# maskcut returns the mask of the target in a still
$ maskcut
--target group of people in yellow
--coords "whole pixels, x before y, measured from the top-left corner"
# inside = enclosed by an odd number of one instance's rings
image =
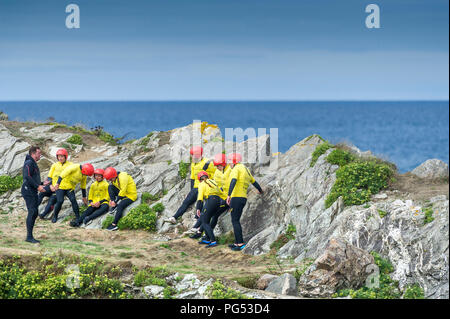
[[[182,216],[190,205],[196,202],[196,213],[197,221],[192,230],[191,238],[198,238],[202,237],[198,244],[204,244],[206,248],[217,246],[217,242],[213,231],[221,214],[230,209],[235,239],[235,243],[229,246],[233,250],[242,250],[245,246],[240,219],[247,201],[247,190],[251,183],[261,195],[263,191],[252,175],[247,167],[241,163],[243,157],[238,153],[232,153],[227,156],[223,153],[217,154],[212,162],[203,157],[203,148],[199,146],[195,146],[189,151],[192,157],[191,172],[191,190],[174,216],[163,221],[175,224],[178,218]],[[201,237],[204,231],[206,236]]]
[[[46,181],[40,182],[39,168],[36,163],[40,157],[40,149],[33,146],[25,161],[23,171],[24,183],[22,187],[22,194],[27,204],[28,213],[27,222],[27,241],[35,243],[40,241],[33,238],[32,231],[37,214],[38,207],[42,202],[44,197],[50,197],[42,214],[38,215],[42,219],[53,211],[52,222],[56,224],[65,196],[70,200],[75,217],[69,224],[74,227],[78,227],[89,222],[111,210],[115,210],[114,220],[106,229],[111,230],[118,230],[117,225],[126,207],[136,201],[138,196],[135,182],[131,176],[125,172],[117,172],[115,168],[95,169],[91,163],[78,164],[68,161],[68,153],[66,149],[59,149],[56,154],[57,162],[52,165]],[[191,189],[181,206],[173,216],[163,221],[176,224],[178,218],[182,216],[191,205],[195,203],[197,223],[191,229],[192,233],[191,238],[203,238],[198,242],[208,248],[217,246],[214,229],[221,214],[230,209],[235,239],[235,243],[229,247],[233,250],[241,250],[245,247],[240,220],[245,205],[247,201],[247,191],[250,184],[254,185],[260,194],[263,192],[260,186],[255,180],[247,167],[241,163],[243,157],[237,153],[226,155],[221,153],[216,155],[213,161],[203,157],[203,148],[199,146],[193,146],[190,151],[192,159],[191,170]],[[75,194],[75,187],[80,184],[83,203],[88,207],[81,216]],[[87,176],[93,176],[95,181],[91,184],[88,197],[86,193]]]

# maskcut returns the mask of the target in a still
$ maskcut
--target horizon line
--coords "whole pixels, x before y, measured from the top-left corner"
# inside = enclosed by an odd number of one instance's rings
[[[175,100],[158,100],[160,99],[153,100],[149,99],[149,100],[138,99],[134,100],[121,99],[107,100],[109,99],[102,100],[98,99],[88,100],[90,99],[70,100],[51,100],[41,99],[31,100],[0,100],[0,103],[32,102],[135,102],[139,103],[146,102],[168,102],[172,103],[181,102],[449,102],[449,99],[377,99],[326,99],[322,100],[316,99],[305,100],[289,99],[235,99],[226,100],[218,99],[189,99],[183,100],[179,99]]]

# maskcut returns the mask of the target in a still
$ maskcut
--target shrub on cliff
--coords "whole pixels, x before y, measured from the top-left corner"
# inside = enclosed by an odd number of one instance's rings
[[[120,219],[118,225],[117,225],[120,230],[127,229],[141,229],[149,231],[156,231],[156,212],[146,204],[141,204],[134,208],[124,217]]]
[[[20,175],[15,177],[11,177],[6,175],[2,175],[4,176],[0,176],[0,195],[8,191],[13,190],[20,188],[23,182],[23,177]]]

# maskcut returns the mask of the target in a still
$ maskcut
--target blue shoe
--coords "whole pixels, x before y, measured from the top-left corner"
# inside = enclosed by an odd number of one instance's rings
[[[202,244],[204,244],[208,245],[212,242],[206,240],[202,240],[197,243]]]
[[[246,245],[244,244],[240,246],[236,245],[234,245],[234,247],[230,248],[234,251],[239,251],[245,248]]]
[[[216,241],[212,242],[211,242],[206,246],[204,247],[207,248],[213,247],[218,245]]]

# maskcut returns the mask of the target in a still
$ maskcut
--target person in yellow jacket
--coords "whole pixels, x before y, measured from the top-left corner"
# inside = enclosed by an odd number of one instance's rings
[[[206,234],[206,238],[202,239],[198,244],[206,244],[208,248],[216,246],[217,244],[211,224],[211,220],[220,210],[221,202],[226,200],[226,193],[224,193],[222,188],[212,179],[208,179],[208,172],[202,171],[198,173],[199,184],[198,191],[198,195],[196,207],[196,213],[201,221],[201,226]]]
[[[72,226],[77,227],[84,223],[86,225],[92,220],[108,212],[109,208],[109,204],[110,198],[108,190],[109,184],[104,178],[104,169],[95,169],[94,172],[94,178],[96,181],[90,186],[88,198],[89,206],[83,214],[76,221]]]
[[[56,154],[57,162],[52,165],[49,172],[47,179],[49,184],[44,187],[45,192],[39,193],[38,200],[38,207],[42,202],[44,197],[50,197],[44,210],[39,216],[42,219],[52,211],[56,202],[56,198],[54,186],[56,184],[59,177],[62,171],[67,167],[72,164],[68,159],[68,153],[66,149],[62,148],[57,150]]]
[[[229,180],[231,169],[229,165],[227,165],[227,159],[225,154],[220,153],[215,155],[213,163],[216,168],[213,178],[213,180],[218,186],[222,190],[223,194],[227,194],[230,181]],[[213,231],[217,223],[219,218],[223,213],[229,209],[229,207],[226,203],[226,196],[221,196],[220,201],[216,204],[218,205],[217,210],[212,213],[208,221],[209,226]],[[195,224],[193,228],[198,228],[194,234],[189,237],[195,239],[202,237],[201,236],[204,230],[202,218],[199,219],[200,222]],[[209,242],[211,240],[207,235],[201,238]]]
[[[195,146],[190,149],[190,153],[192,158],[190,180],[191,178],[191,189],[182,204],[177,211],[173,216],[169,218],[164,220],[164,222],[169,222],[172,224],[176,224],[178,218],[182,216],[191,205],[195,203],[198,195],[198,186],[200,182],[197,178],[198,173],[201,171],[206,171],[211,178],[214,174],[216,170],[213,164],[209,159],[203,157],[203,148],[199,146]]]
[[[75,195],[75,190],[76,186],[80,183],[80,187],[82,192],[82,199],[85,205],[87,205],[88,201],[86,197],[86,188],[87,176],[92,176],[94,171],[94,167],[90,163],[82,164],[74,164],[70,165],[63,170],[60,175],[57,182],[54,186],[57,201],[56,202],[52,219],[52,223],[56,223],[60,211],[65,197],[67,196],[72,204],[72,208],[75,214],[76,219],[80,218],[79,217],[79,207]],[[71,224],[75,223],[71,220]]]
[[[110,198],[109,205],[116,210],[114,221],[106,229],[113,231],[118,229],[117,225],[119,221],[123,214],[125,208],[132,204],[137,198],[137,190],[136,185],[133,179],[130,175],[125,172],[118,172],[113,167],[109,167],[105,169],[104,178],[111,182],[111,185],[109,185],[108,190]]]
[[[242,233],[242,228],[240,222],[240,220],[242,213],[247,201],[247,191],[250,184],[257,188],[259,194],[263,194],[263,191],[246,166],[240,163],[242,160],[242,156],[238,153],[233,153],[228,156],[228,161],[232,169],[229,177],[230,181],[226,203],[231,207],[231,217],[235,238],[235,243],[229,247],[233,250],[242,250],[245,246]]]

